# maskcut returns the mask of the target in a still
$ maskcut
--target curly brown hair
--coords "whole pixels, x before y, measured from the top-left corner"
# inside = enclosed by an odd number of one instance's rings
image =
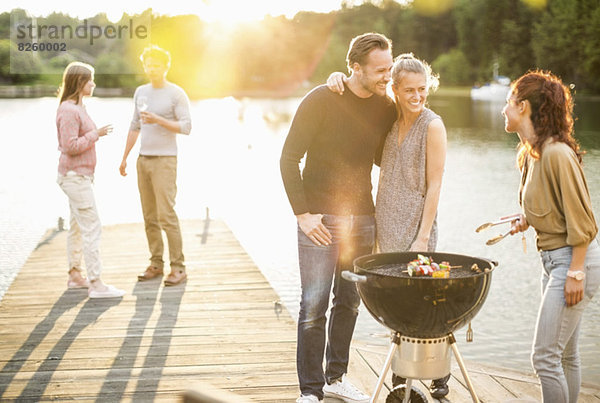
[[[531,108],[531,119],[536,135],[535,141],[529,145],[521,144],[519,151],[518,163],[519,167],[523,166],[525,155],[528,154],[537,159],[541,155],[543,146],[549,138],[565,143],[575,152],[580,163],[584,152],[580,150],[579,144],[574,137],[573,98],[569,88],[556,76],[550,72],[537,69],[529,72],[522,76],[511,84],[511,90],[518,102],[525,100],[529,101]]]
[[[169,69],[171,62],[171,56],[169,52],[163,49],[156,45],[150,45],[144,49],[140,56],[140,60],[144,63],[147,58],[153,58],[158,60],[162,62]]]

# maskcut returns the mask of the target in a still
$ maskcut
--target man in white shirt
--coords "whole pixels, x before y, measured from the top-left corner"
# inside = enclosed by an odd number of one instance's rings
[[[169,250],[169,257],[171,270],[164,282],[166,286],[176,285],[184,281],[187,277],[183,253],[181,232],[177,215],[174,209],[176,196],[177,152],[176,133],[189,134],[191,130],[191,122],[188,97],[180,87],[165,80],[170,66],[170,53],[154,45],[145,49],[140,58],[150,82],[137,88],[134,95],[135,108],[128,135],[124,155],[119,169],[122,176],[126,176],[127,158],[141,132],[141,143],[137,163],[138,185],[145,224],[145,230],[151,255],[150,264],[142,274],[138,275],[138,280],[143,281],[163,276],[164,263],[163,258],[164,247],[162,239],[162,230],[166,233]]]

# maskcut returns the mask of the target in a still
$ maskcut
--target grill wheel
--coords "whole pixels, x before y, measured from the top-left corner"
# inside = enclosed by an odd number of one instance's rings
[[[392,383],[394,389],[397,385],[406,384],[406,378],[401,377],[395,374],[392,374]]]
[[[399,385],[394,387],[386,399],[386,403],[402,403],[406,392],[406,385]],[[412,386],[410,396],[410,403],[428,403],[428,400],[424,393],[415,387]]]

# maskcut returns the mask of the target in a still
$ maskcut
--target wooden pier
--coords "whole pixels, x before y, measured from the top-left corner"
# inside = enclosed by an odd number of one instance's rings
[[[295,365],[296,328],[294,320],[279,302],[275,292],[223,222],[216,220],[191,220],[182,222],[186,260],[189,276],[186,284],[165,288],[161,281],[137,282],[136,276],[148,263],[143,224],[126,224],[104,227],[102,241],[103,280],[128,291],[123,298],[107,300],[88,300],[86,290],[66,290],[66,232],[52,232],[31,255],[0,303],[0,402],[25,401],[70,400],[112,402],[125,401],[181,401],[184,395],[197,398],[210,387],[238,397],[228,402],[294,402],[299,393]],[[481,402],[539,401],[539,388],[533,375],[466,362]],[[370,393],[374,386],[386,353],[384,348],[354,344],[349,375],[357,386]],[[453,363],[451,392],[444,401],[470,402],[470,396],[458,367]],[[583,388],[580,402],[600,402],[600,389],[587,386]],[[388,391],[384,389],[378,402],[384,402]],[[427,382],[416,385],[424,392]]]

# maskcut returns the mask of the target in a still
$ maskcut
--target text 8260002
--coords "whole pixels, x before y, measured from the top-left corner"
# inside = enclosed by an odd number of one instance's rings
[[[57,42],[53,43],[49,42],[43,42],[39,43],[35,42],[32,43],[27,42],[23,43],[18,43],[17,47],[18,51],[31,51],[35,52],[40,51],[66,51],[67,49],[66,43],[62,42]]]

